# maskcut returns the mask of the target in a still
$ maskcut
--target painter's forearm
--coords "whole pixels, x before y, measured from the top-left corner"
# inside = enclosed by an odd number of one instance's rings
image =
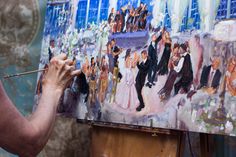
[[[46,86],[43,91],[42,96],[40,100],[37,108],[35,112],[32,116],[30,121],[34,128],[36,128],[36,129],[40,142],[44,143],[48,138],[51,133],[55,120],[57,108],[61,94],[62,94],[62,92],[57,90],[53,90],[52,88],[47,88]]]

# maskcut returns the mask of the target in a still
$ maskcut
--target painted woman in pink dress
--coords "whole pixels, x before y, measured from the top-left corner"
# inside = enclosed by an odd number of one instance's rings
[[[236,96],[236,57],[233,57],[229,59],[229,61],[226,74],[226,84],[227,90],[231,95],[232,96]]]
[[[189,44],[192,62],[193,71],[194,75],[194,81],[193,79],[194,86],[197,86],[200,82],[200,77],[202,69],[203,62],[204,48],[201,44],[200,36],[199,35],[195,35],[194,38],[190,39]]]
[[[139,102],[135,86],[135,77],[133,72],[134,68],[132,65],[133,61],[133,60],[130,55],[130,49],[128,49],[126,53],[125,60],[125,66],[124,77],[120,80],[122,81],[118,84],[117,89],[115,100],[115,104],[119,107],[123,109],[131,111],[135,111],[138,106],[139,106]]]

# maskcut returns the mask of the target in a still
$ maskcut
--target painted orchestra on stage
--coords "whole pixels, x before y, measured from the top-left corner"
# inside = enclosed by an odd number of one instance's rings
[[[60,100],[59,113],[67,116],[71,116],[80,120],[134,125],[148,127],[172,129],[236,136],[236,4],[236,0],[218,0],[214,1],[194,0],[96,0],[48,0],[46,14],[42,50],[39,68],[46,68],[53,57],[61,53],[67,54],[68,58],[73,60],[76,68],[82,71],[65,90]],[[39,74],[35,98],[37,104],[42,92],[42,82],[45,71]]]

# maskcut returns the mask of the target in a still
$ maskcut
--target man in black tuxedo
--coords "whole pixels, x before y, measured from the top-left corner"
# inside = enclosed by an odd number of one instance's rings
[[[188,93],[190,89],[190,86],[193,80],[193,72],[191,60],[191,56],[190,55],[188,51],[187,53],[187,46],[185,44],[181,44],[180,47],[180,53],[182,54],[182,58],[180,59],[178,67],[176,67],[177,72],[179,70],[180,70],[178,75],[182,77],[180,79],[175,85],[175,94],[179,94],[178,93],[181,88],[185,93]]]
[[[157,50],[157,46],[160,41],[161,41],[162,37],[162,33],[161,32],[158,38],[156,34],[152,35],[152,40],[148,48],[148,54],[150,61],[150,65],[148,73],[148,83],[145,85],[148,86],[150,88],[153,86],[151,85],[155,85],[154,82],[154,80],[156,76],[158,60]]]
[[[117,40],[113,39],[111,41],[111,48],[114,59],[114,66],[117,67],[118,67],[118,62],[119,56],[122,50],[116,45],[116,41]]]
[[[87,94],[86,95],[84,102],[87,102],[89,95],[89,85],[87,81],[86,76],[82,70],[81,73],[77,76],[75,80],[75,84],[73,85],[75,85],[77,90],[76,91],[76,95],[79,96],[81,94],[85,94],[83,95]]]
[[[179,90],[183,88],[184,92],[188,93],[191,84],[193,79],[193,72],[192,67],[190,54],[187,51],[187,46],[184,44],[182,44],[181,43],[179,52],[180,50],[181,57],[177,65],[175,66],[174,66],[173,70],[171,70],[169,74],[166,82],[164,86],[158,93],[159,94],[161,99],[164,100],[168,99],[170,96],[170,95],[174,85],[175,87],[175,95],[178,94]],[[175,85],[175,82],[178,77],[180,77],[180,79]]]
[[[145,83],[146,77],[147,76],[150,63],[150,61],[147,56],[147,51],[145,50],[143,50],[141,54],[142,58],[142,62],[139,62],[138,61],[137,66],[139,70],[136,78],[136,84],[135,84],[138,96],[139,102],[140,100],[140,105],[138,106],[136,110],[138,111],[138,112],[142,110],[145,106],[142,95],[142,90]]]
[[[113,48],[111,48],[114,60],[114,67],[120,68],[119,67],[119,61],[118,63],[119,55],[123,52],[121,51],[123,50],[116,45],[116,41],[117,40],[113,39],[111,41],[111,47]],[[122,75],[119,71],[118,77],[121,81]]]
[[[222,75],[219,69],[220,63],[221,62],[219,57],[215,57],[214,59],[213,57],[212,64],[210,66],[206,66],[204,67],[201,75],[200,86],[199,88],[207,87],[209,88],[213,88],[214,90],[218,90],[216,89],[218,88],[220,84],[221,76]]]
[[[52,58],[53,58],[55,54],[54,55],[55,47],[55,42],[56,41],[52,40],[51,39],[50,44],[48,49],[49,61],[50,62]]]

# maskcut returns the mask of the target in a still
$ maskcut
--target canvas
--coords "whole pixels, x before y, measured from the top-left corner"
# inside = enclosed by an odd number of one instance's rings
[[[60,105],[58,112],[81,120],[117,124],[126,124],[132,126],[139,126],[182,130],[217,134],[236,135],[236,60],[235,56],[236,52],[236,20],[236,0],[211,0],[207,1],[201,0],[118,0],[48,0],[42,49],[39,69],[46,68],[53,56],[65,52],[69,58],[73,59],[77,69],[81,69],[81,72],[68,87],[61,98]],[[41,83],[44,73],[40,73],[38,79],[38,83],[36,93],[38,102],[42,91]]]

